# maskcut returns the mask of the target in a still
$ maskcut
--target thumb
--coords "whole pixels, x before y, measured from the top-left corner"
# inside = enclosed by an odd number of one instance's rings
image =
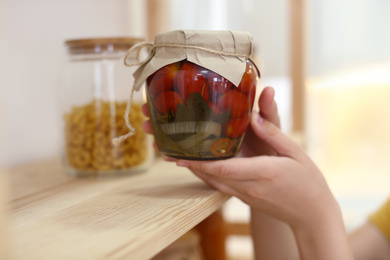
[[[253,111],[251,119],[251,125],[254,133],[262,140],[266,143],[280,156],[284,156],[296,159],[302,158],[305,154],[302,148],[289,137],[281,132],[281,130],[275,125],[267,120],[263,118],[257,113]]]

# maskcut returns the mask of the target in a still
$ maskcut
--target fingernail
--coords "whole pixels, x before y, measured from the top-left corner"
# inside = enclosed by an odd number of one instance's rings
[[[188,167],[189,165],[190,164],[186,161],[177,161],[176,164],[177,166],[182,167]]]
[[[174,158],[168,157],[163,155],[162,157],[165,161],[170,162],[174,162],[177,160]]]

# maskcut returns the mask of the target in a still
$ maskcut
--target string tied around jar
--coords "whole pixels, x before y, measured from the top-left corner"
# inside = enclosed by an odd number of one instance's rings
[[[136,66],[141,66],[147,63],[155,54],[157,48],[176,48],[191,49],[206,52],[211,54],[229,57],[233,57],[249,59],[251,55],[229,52],[212,49],[194,45],[179,44],[165,43],[143,42],[139,42],[131,47],[127,52],[124,58],[124,65],[129,67]],[[133,96],[135,89],[133,84],[129,98],[127,102],[126,110],[124,115],[125,123],[129,131],[128,133],[118,137],[112,138],[112,143],[114,146],[118,145],[123,141],[129,137],[135,134],[135,130],[130,121],[129,118]],[[148,49],[148,55],[145,59],[141,60],[141,52],[144,48]],[[136,62],[129,63],[128,60],[130,56],[136,57]]]

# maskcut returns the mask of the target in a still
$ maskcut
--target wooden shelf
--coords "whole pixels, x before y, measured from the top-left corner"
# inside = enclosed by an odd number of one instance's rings
[[[48,160],[7,170],[10,184],[9,205],[11,255],[16,259],[145,259],[149,259],[188,231],[222,206],[229,197],[219,192],[205,184],[186,169],[177,167],[173,164],[157,160],[147,172],[131,176],[108,179],[76,179],[67,175],[59,160]]]

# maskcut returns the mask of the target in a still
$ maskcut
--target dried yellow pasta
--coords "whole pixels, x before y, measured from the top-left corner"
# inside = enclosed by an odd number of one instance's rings
[[[142,113],[140,104],[132,104],[129,118],[131,123],[136,130],[136,134],[128,138],[117,146],[111,144],[111,139],[127,133],[127,128],[123,116],[127,107],[125,102],[112,102],[95,100],[90,103],[83,106],[73,107],[70,112],[64,115],[65,128],[65,158],[68,165],[76,170],[106,171],[111,170],[122,170],[142,164],[147,159],[146,134],[143,132],[142,125],[145,119]]]

